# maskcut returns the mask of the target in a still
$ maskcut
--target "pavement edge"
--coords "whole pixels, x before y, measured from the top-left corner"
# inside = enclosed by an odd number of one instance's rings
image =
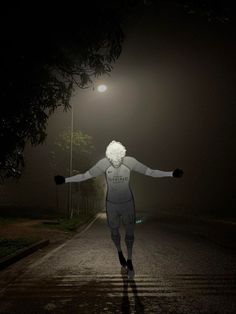
[[[10,256],[6,256],[6,257],[0,259],[0,270],[2,270],[14,263],[27,256],[31,254],[41,248],[46,246],[51,242],[47,239],[45,240],[41,240],[27,247],[17,251],[16,253]]]

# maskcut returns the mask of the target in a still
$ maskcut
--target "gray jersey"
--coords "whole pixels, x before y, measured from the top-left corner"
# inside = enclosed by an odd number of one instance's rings
[[[109,160],[106,158],[104,158],[99,161],[89,170],[84,174],[76,175],[66,179],[66,183],[71,182],[78,182],[86,180],[90,178],[99,176],[105,174],[107,183],[107,200],[114,203],[121,203],[129,201],[133,199],[132,192],[130,188],[130,173],[132,170],[143,174],[155,177],[163,177],[172,176],[172,171],[167,171],[153,170],[144,165],[132,157],[126,156],[123,160],[122,164],[118,167],[113,167]]]
[[[89,170],[90,174],[94,177],[98,175],[105,174],[107,183],[107,200],[111,202],[117,203],[126,202],[133,198],[132,193],[130,187],[130,171],[134,170],[143,174],[145,174],[148,167],[144,165],[139,162],[134,158],[130,157],[124,157],[122,164],[118,168],[113,167],[107,158],[104,158],[97,163],[94,167]]]

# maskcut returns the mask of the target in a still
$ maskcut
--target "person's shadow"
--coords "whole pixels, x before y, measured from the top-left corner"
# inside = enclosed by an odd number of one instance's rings
[[[123,292],[121,308],[121,313],[123,314],[127,314],[131,313],[129,297],[128,292],[128,287],[129,285],[132,289],[132,291],[134,299],[135,305],[134,303],[135,309],[135,313],[141,314],[144,313],[144,306],[141,301],[138,294],[138,291],[135,280],[133,279],[131,280],[127,278],[127,274],[122,270],[121,271],[121,276],[123,280]]]

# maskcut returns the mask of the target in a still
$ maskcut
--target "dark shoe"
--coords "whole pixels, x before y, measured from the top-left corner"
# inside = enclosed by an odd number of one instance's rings
[[[127,261],[127,265],[128,269],[132,271],[133,269],[133,267],[132,260],[128,259]]]
[[[128,275],[128,279],[133,279],[135,274],[134,271],[133,267],[132,260],[128,259],[127,262]]]
[[[118,251],[119,260],[122,267],[126,267],[127,265],[126,259],[124,257],[122,251],[120,251],[119,253]]]

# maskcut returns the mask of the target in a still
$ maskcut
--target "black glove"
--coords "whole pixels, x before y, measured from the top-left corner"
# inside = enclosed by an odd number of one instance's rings
[[[56,175],[54,178],[55,182],[57,185],[62,184],[66,183],[65,182],[65,177],[64,177],[60,175]]]
[[[173,177],[178,177],[178,178],[183,176],[183,170],[182,169],[178,169],[178,168],[174,170],[173,173]]]

